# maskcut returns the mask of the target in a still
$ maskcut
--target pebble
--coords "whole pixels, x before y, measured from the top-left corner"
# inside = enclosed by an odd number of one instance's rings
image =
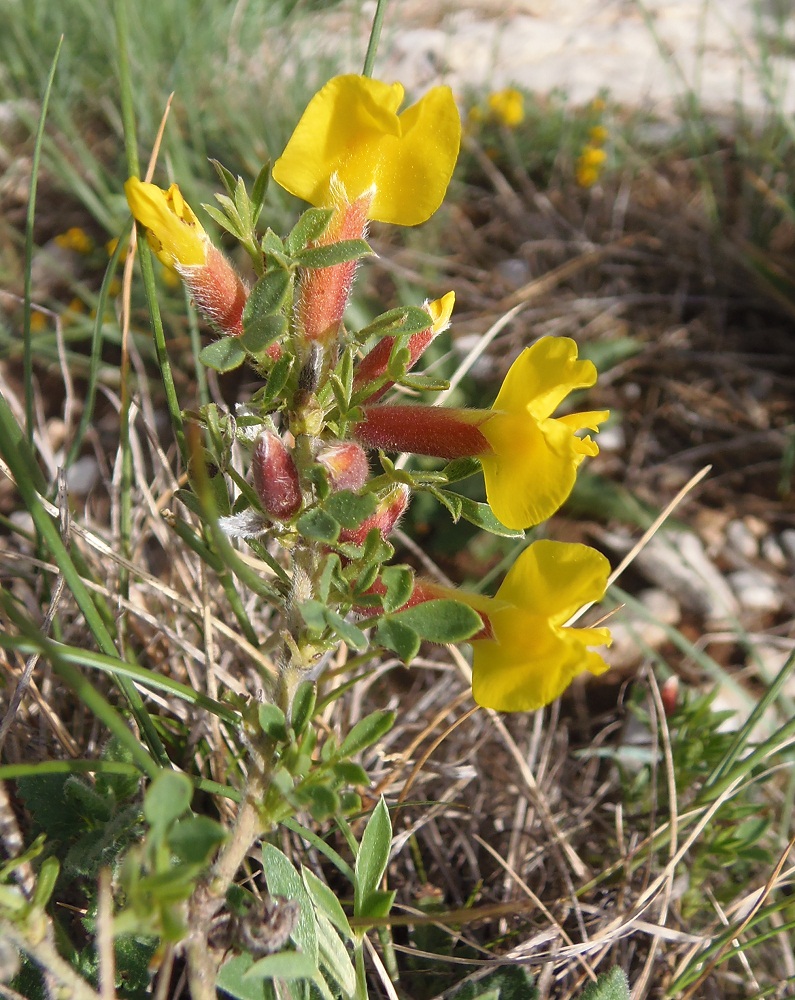
[[[626,442],[626,438],[622,424],[619,422],[611,422],[600,431],[597,439],[600,451],[611,452],[621,452],[625,448]]]
[[[795,529],[789,528],[781,532],[780,541],[782,547],[791,561],[795,563]]]
[[[511,289],[517,289],[528,283],[533,278],[527,262],[520,258],[505,258],[495,265],[494,270],[498,277]]]
[[[66,471],[66,484],[69,492],[78,496],[87,496],[98,484],[101,478],[98,463],[92,455],[86,455],[77,459]]]
[[[778,540],[773,535],[769,535],[762,540],[761,549],[762,555],[766,562],[777,569],[784,570],[787,566],[787,558]]]
[[[731,549],[746,559],[753,559],[758,556],[759,548],[757,539],[744,520],[739,519],[730,521],[726,527],[726,540]]]
[[[761,570],[753,569],[737,571],[729,575],[729,582],[736,596],[741,608],[750,612],[774,614],[780,610],[783,604],[783,596],[774,578]]]

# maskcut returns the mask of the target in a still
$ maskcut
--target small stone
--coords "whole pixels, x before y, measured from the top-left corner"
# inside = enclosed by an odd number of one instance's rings
[[[789,528],[781,532],[780,537],[781,545],[789,558],[793,562],[795,562],[795,529]]]
[[[89,454],[76,460],[66,471],[66,484],[69,492],[78,496],[87,496],[96,486],[100,480],[100,471],[96,459]]]
[[[601,430],[598,435],[598,443],[600,451],[609,452],[619,452],[624,449],[626,442],[624,430],[621,424],[616,422],[609,424]]]
[[[505,258],[497,263],[494,269],[499,278],[511,289],[517,289],[528,283],[532,278],[529,266],[525,260],[518,258]]]
[[[781,546],[776,538],[772,535],[769,535],[763,539],[761,546],[761,552],[765,561],[775,568],[781,570],[786,569],[787,565],[787,558]]]
[[[680,605],[672,595],[659,588],[648,588],[637,594],[639,599],[658,623],[670,626],[674,626],[678,624],[681,618],[681,612]]]
[[[726,541],[732,550],[746,559],[755,559],[758,554],[758,540],[743,519],[730,521],[726,528]]]
[[[766,573],[755,569],[736,571],[729,576],[729,582],[742,608],[746,611],[760,613],[776,613],[781,609],[783,602],[783,597],[774,579]]]

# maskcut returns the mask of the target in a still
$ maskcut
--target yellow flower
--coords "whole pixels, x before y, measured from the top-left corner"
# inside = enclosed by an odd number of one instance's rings
[[[521,92],[512,88],[508,88],[490,94],[488,98],[488,107],[492,117],[507,128],[516,128],[524,119],[524,98]]]
[[[588,133],[590,142],[595,146],[601,146],[606,142],[609,136],[608,128],[601,124],[596,124],[590,128]]]
[[[417,103],[397,114],[405,92],[399,83],[390,84],[353,74],[334,77],[311,99],[283,153],[273,166],[273,179],[286,190],[317,207],[333,207],[342,198],[350,204],[365,194],[372,196],[367,217],[377,221],[409,226],[426,221],[441,204],[452,174],[460,144],[461,120],[449,87],[434,87]]]
[[[130,177],[124,187],[130,209],[136,220],[146,228],[148,242],[161,262],[169,267],[205,265],[207,257],[208,237],[181,193],[178,185],[173,184],[166,191],[153,184],[140,181],[137,177]]]
[[[450,291],[440,298],[426,303],[424,307],[431,317],[432,321],[432,330],[434,337],[448,328],[455,303],[455,295],[454,291]]]
[[[571,391],[593,385],[598,374],[591,361],[577,361],[577,345],[572,339],[563,337],[545,337],[523,351],[511,366],[488,419],[477,425],[492,450],[478,455],[483,468],[488,501],[496,517],[510,529],[523,529],[541,522],[552,515],[567,498],[575,482],[577,468],[585,457],[598,455],[598,445],[588,436],[580,438],[576,433],[585,428],[596,431],[600,422],[607,419],[608,411],[590,411],[553,418],[552,413]]]
[[[463,600],[485,615],[488,637],[471,640],[473,648],[473,696],[477,704],[500,711],[525,711],[537,709],[559,697],[577,675],[584,672],[600,674],[609,669],[602,657],[587,647],[611,644],[611,637],[608,628],[566,628],[564,623],[583,606],[604,596],[610,569],[608,561],[602,554],[585,545],[542,540],[535,542],[522,552],[493,599],[477,597],[470,601],[462,592],[456,592],[456,599]]]
[[[72,227],[64,233],[54,236],[54,241],[59,247],[73,251],[82,255],[90,253],[93,248],[93,242],[90,236],[81,227]]]

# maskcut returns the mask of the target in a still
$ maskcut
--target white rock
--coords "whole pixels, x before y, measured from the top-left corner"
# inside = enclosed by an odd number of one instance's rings
[[[793,562],[795,562],[795,529],[788,528],[781,532],[780,537],[781,545],[789,558]]]
[[[736,595],[740,605],[746,611],[761,613],[775,613],[781,609],[783,602],[783,596],[774,578],[768,574],[756,569],[749,569],[735,572],[729,575],[729,582]]]
[[[511,289],[516,289],[524,285],[530,281],[532,277],[528,263],[524,260],[520,258],[505,258],[497,263],[494,270],[501,280]]]
[[[757,557],[759,549],[757,539],[744,521],[739,519],[730,521],[726,527],[726,541],[731,550],[746,559],[753,559]]]
[[[78,496],[87,496],[96,486],[100,480],[100,471],[96,459],[90,454],[77,459],[66,471],[66,484],[69,492]]]
[[[624,449],[626,441],[623,425],[619,422],[612,422],[599,431],[598,437],[598,444],[601,451],[610,452],[618,452]]]
[[[777,569],[784,570],[787,565],[787,558],[781,546],[776,538],[772,535],[769,535],[763,539],[761,546],[761,552],[765,561]]]
[[[635,564],[649,580],[674,597],[681,606],[703,615],[711,628],[736,618],[739,609],[738,602],[725,579],[709,558],[700,539],[693,532],[668,530],[658,533],[636,558]]]
[[[638,593],[638,598],[648,610],[657,623],[673,626],[681,620],[681,610],[679,604],[672,595],[658,588],[649,588]]]

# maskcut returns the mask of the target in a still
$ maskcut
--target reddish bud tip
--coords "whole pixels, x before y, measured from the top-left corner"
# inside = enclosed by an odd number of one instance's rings
[[[356,529],[343,529],[340,533],[340,541],[353,543],[359,545],[363,544],[368,534],[372,529],[376,528],[384,539],[388,538],[397,525],[408,505],[410,497],[410,488],[403,484],[398,484],[380,500],[374,513],[363,521]]]
[[[666,717],[672,716],[677,707],[680,682],[678,676],[673,675],[668,677],[661,687],[660,692],[663,706]]]
[[[289,452],[279,437],[272,432],[264,431],[255,444],[252,461],[252,472],[254,486],[265,512],[273,518],[282,521],[288,520],[294,516],[300,508],[302,498],[297,470]]]
[[[358,444],[351,442],[344,443],[340,442],[330,445],[319,452],[317,459],[327,471],[330,484],[334,490],[347,490],[356,491],[362,488],[369,476],[369,466],[365,452]]]

